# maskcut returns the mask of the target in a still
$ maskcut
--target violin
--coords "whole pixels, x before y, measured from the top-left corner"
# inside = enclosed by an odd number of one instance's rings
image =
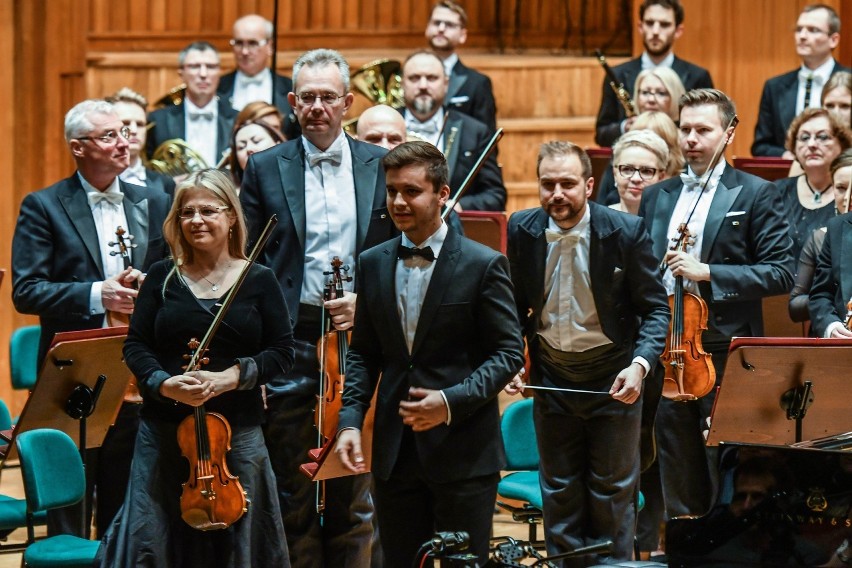
[[[247,512],[248,502],[246,494],[238,478],[229,472],[226,461],[226,454],[230,449],[231,429],[225,417],[216,413],[207,413],[203,404],[194,408],[193,414],[184,419],[177,428],[177,440],[182,454],[190,463],[189,479],[184,483],[180,500],[181,516],[186,523],[199,530],[218,530],[228,528]],[[235,282],[226,295],[208,330],[200,341],[193,339],[189,344],[191,350],[185,370],[192,371],[200,370],[201,365],[209,363],[207,352],[214,336],[235,298],[249,271],[277,223],[277,216],[272,215]]]
[[[349,349],[349,332],[339,331],[334,328],[330,317],[325,317],[323,323],[323,333],[317,344],[317,349],[321,370],[321,383],[315,415],[315,423],[320,436],[320,445],[326,440],[333,438],[337,432],[339,412],[342,406],[342,396],[347,354]],[[340,258],[336,256],[331,261],[332,270],[323,273],[328,277],[324,292],[324,300],[330,300],[342,297],[344,293],[343,284],[354,279],[348,275],[349,266],[343,264]]]
[[[674,292],[669,298],[669,305],[672,313],[665,349],[660,358],[664,365],[665,373],[662,396],[677,401],[691,401],[706,395],[712,390],[715,383],[716,375],[711,355],[703,351],[701,337],[703,331],[707,329],[708,308],[706,303],[700,296],[684,291],[683,276],[676,276]],[[679,235],[675,249],[685,253],[687,246],[694,245],[694,238],[690,234],[685,222],[678,227]]]
[[[843,324],[846,329],[852,331],[852,299],[851,297],[847,304],[847,311],[843,321]]]
[[[181,516],[186,523],[199,530],[218,530],[228,528],[247,512],[247,497],[238,477],[231,474],[224,457],[230,449],[231,431],[228,421],[219,413],[207,413],[203,404],[194,408],[194,413],[181,422],[177,431],[177,438],[182,454],[190,463],[190,478],[184,483],[180,500]],[[197,338],[192,338],[188,345],[193,354],[184,356],[191,359],[189,370],[196,370],[210,361]]]
[[[120,255],[123,261],[124,270],[131,267],[130,250],[138,246],[130,242],[134,237],[128,233],[122,226],[118,226],[115,233],[116,240],[108,243],[109,247],[117,247],[117,250],[110,251],[110,256],[115,256]],[[130,315],[124,313],[111,311],[107,313],[108,327],[129,326]],[[138,282],[134,280],[129,285],[134,289],[138,289]]]

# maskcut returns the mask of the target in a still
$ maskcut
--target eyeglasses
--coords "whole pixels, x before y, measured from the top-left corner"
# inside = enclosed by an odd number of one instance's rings
[[[216,217],[223,211],[230,209],[228,206],[203,206],[199,208],[189,207],[184,207],[179,210],[178,216],[182,219],[187,220],[194,219],[197,214],[201,216],[204,219],[210,219]]]
[[[442,24],[446,29],[457,29],[462,27],[461,23],[453,22],[445,20],[431,19],[429,25],[438,28],[440,28]]]
[[[114,145],[118,140],[119,135],[126,140],[130,138],[131,134],[130,127],[124,126],[117,131],[111,130],[99,136],[83,136],[75,138],[81,141],[87,140],[92,141],[99,141],[106,145]]]
[[[190,64],[186,64],[181,67],[186,70],[192,73],[197,73],[201,71],[202,67],[206,68],[207,71],[216,71],[220,69],[220,63],[192,63]]]
[[[638,171],[640,178],[644,181],[651,181],[660,170],[656,168],[648,167],[637,167],[630,165],[618,165],[616,168],[621,176],[626,179],[631,179]]]
[[[820,132],[812,136],[808,133],[802,134],[796,137],[796,142],[806,145],[811,141],[812,137],[816,143],[821,145],[825,145],[834,140],[834,136],[830,134],[824,132]]]
[[[231,46],[241,50],[243,49],[254,50],[267,45],[270,41],[267,39],[256,40],[252,39],[248,40],[236,39],[232,39],[228,42]]]
[[[806,33],[809,35],[820,35],[818,34],[830,35],[829,31],[821,29],[811,26],[796,26],[794,29],[795,34]]]
[[[309,92],[305,92],[297,95],[297,99],[302,106],[309,107],[314,105],[316,100],[319,99],[323,105],[330,107],[336,105],[340,99],[345,97],[347,95],[337,95],[336,93],[328,92],[317,94]]]
[[[656,98],[660,99],[665,98],[669,98],[670,94],[666,91],[640,90],[638,94],[643,97],[650,98]]]

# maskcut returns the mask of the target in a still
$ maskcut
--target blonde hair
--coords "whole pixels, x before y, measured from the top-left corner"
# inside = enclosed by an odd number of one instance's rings
[[[642,148],[650,152],[655,156],[660,170],[666,173],[669,160],[670,151],[666,143],[661,137],[651,130],[639,130],[631,129],[630,131],[621,136],[613,147],[613,163],[618,164],[621,153],[628,148],[635,147]]]
[[[649,130],[655,133],[665,142],[669,150],[669,157],[666,172],[666,177],[671,177],[679,174],[683,171],[685,160],[680,148],[679,141],[678,130],[673,120],[665,113],[658,111],[648,111],[637,116],[631,128],[631,132],[635,130]]]
[[[634,85],[634,101],[639,101],[639,96],[640,86],[647,77],[652,76],[656,78],[662,83],[669,94],[669,108],[665,111],[672,120],[678,120],[679,116],[678,102],[686,91],[680,78],[675,71],[667,67],[656,67],[658,68],[644,70],[638,75]]]

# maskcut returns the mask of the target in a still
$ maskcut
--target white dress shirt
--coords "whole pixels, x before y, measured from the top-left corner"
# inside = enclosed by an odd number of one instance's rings
[[[272,104],[273,77],[270,68],[265,68],[256,75],[251,78],[238,70],[235,75],[234,89],[231,103],[233,108],[239,111],[243,109],[247,104],[257,101],[261,101]]]
[[[697,200],[698,204],[687,225],[688,230],[694,239],[694,244],[686,249],[689,254],[700,261],[703,242],[703,234],[710,207],[726,164],[724,160],[720,161],[710,175],[710,179],[702,195],[697,188],[684,187],[681,191],[671,217],[667,231],[668,241],[667,249],[669,250],[679,236],[678,227],[685,222]],[[675,278],[668,268],[663,275],[663,283],[669,296],[673,293],[675,285]],[[700,293],[697,282],[684,278],[683,282],[685,290],[700,296]],[[695,177],[694,172],[688,167],[686,175]],[[702,183],[705,176],[701,176]]]
[[[811,70],[803,64],[800,68],[797,95],[796,110],[796,114],[800,113],[806,108],[819,108],[821,105],[821,96],[823,88],[830,77],[836,61],[830,57],[826,62],[815,69]],[[812,77],[812,84],[810,94],[810,101],[804,101],[807,79],[808,75]]]
[[[452,53],[452,54],[442,61],[446,77],[448,78],[451,77],[453,69],[459,59],[458,55],[456,53]]]
[[[112,256],[109,252],[118,252],[118,246],[109,246],[109,242],[116,242],[116,230],[120,226],[128,230],[125,212],[123,204],[114,204],[103,199],[98,203],[90,206],[98,238],[104,277],[109,278],[119,274],[124,268],[122,256],[118,254]],[[90,292],[90,314],[100,314],[105,312],[101,296],[103,281],[93,282]],[[102,193],[93,186],[78,172],[83,189],[86,193],[95,192]],[[123,194],[120,190],[119,178],[115,178],[112,183],[103,193]],[[128,248],[128,253],[132,256],[132,250]]]
[[[306,218],[304,275],[301,293],[302,303],[322,306],[324,285],[326,278],[322,273],[330,270],[330,263],[335,256],[339,257],[344,265],[355,266],[357,232],[357,209],[351,152],[345,133],[341,134],[325,152],[338,153],[341,161],[323,160],[314,166],[310,166],[310,155],[322,152],[305,138],[301,138],[305,149],[305,214]],[[343,284],[346,291],[353,291],[354,281]]]
[[[443,152],[443,135],[442,128],[444,124],[444,112],[443,108],[439,108],[435,114],[426,121],[421,121],[417,118],[406,108],[404,116],[407,130],[411,131],[417,134],[427,141],[434,145]]]
[[[145,187],[147,184],[147,172],[141,159],[137,158],[136,163],[130,166],[118,176],[123,181],[133,184]]]
[[[671,52],[658,64],[654,62],[646,52],[643,52],[640,58],[642,71],[662,67],[672,68],[675,55]],[[632,86],[625,85],[625,88],[632,89]]]
[[[215,96],[205,107],[199,108],[187,98],[184,99],[184,105],[186,141],[190,148],[199,153],[209,167],[215,167],[219,160],[217,151],[218,145],[218,101]]]

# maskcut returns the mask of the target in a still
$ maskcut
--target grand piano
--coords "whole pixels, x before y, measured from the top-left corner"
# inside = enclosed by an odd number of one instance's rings
[[[702,517],[681,517],[668,521],[666,532],[666,550],[670,567],[800,566],[852,566],[852,375],[852,343],[842,340],[775,338],[741,338],[733,340],[723,384],[717,395],[707,444],[719,447],[720,491],[716,505]]]

